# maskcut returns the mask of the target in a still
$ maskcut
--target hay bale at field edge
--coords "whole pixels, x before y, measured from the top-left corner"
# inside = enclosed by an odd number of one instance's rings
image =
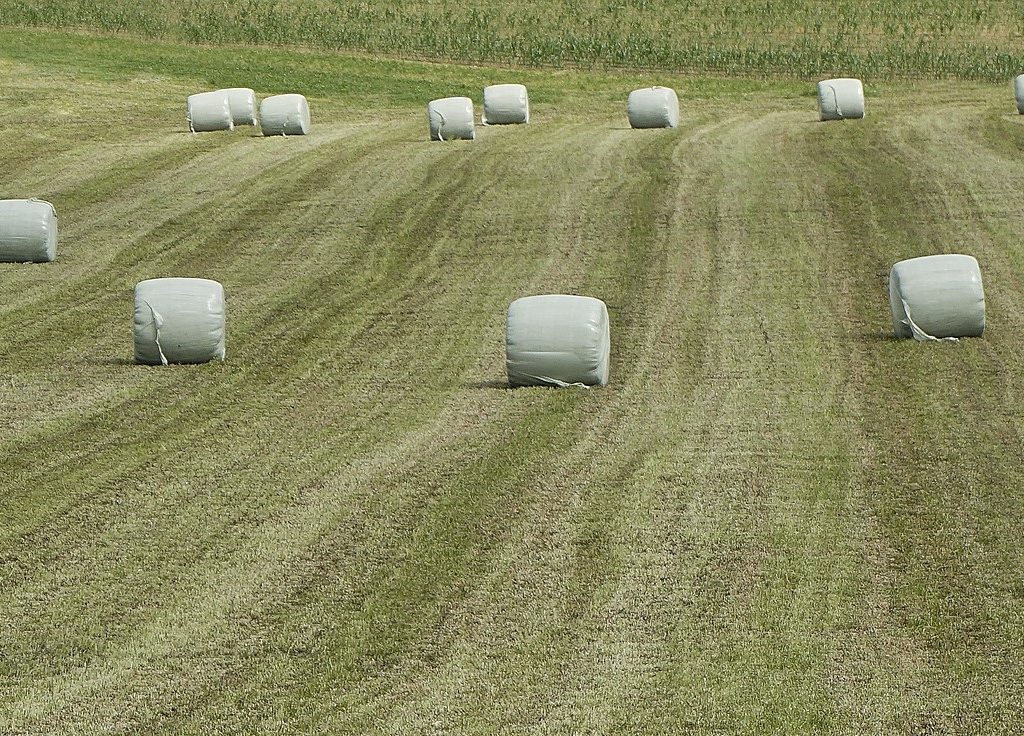
[[[234,125],[256,126],[258,122],[256,98],[254,90],[247,88],[226,88],[218,91],[228,96],[230,114]]]
[[[230,108],[229,94],[222,90],[192,94],[187,98],[186,111],[186,117],[190,132],[194,133],[227,130],[233,130],[234,124]]]
[[[820,121],[851,119],[861,119],[865,117],[865,100],[862,82],[858,79],[852,78],[836,78],[819,81],[817,88]]]
[[[508,308],[506,330],[506,370],[510,386],[567,385],[606,386],[609,380],[610,352],[610,331],[607,307],[603,301],[592,297],[556,294],[522,297],[512,302]]]
[[[974,257],[960,254],[942,254],[907,259],[892,265],[889,277],[889,294],[893,325],[897,338],[912,338],[921,341],[982,335],[986,325],[984,292],[979,264]]]
[[[483,89],[483,103],[484,111],[480,122],[485,125],[528,124],[530,116],[528,95],[526,87],[521,84],[496,84],[487,86]]]
[[[57,219],[54,206],[49,202],[37,199],[9,199],[0,201],[0,262],[51,262],[55,260],[57,247]]]
[[[149,365],[166,365],[172,363],[202,363],[225,358],[225,303],[223,286],[217,281],[199,278],[172,278],[145,279],[137,284],[134,291],[134,357],[136,362]]]
[[[679,116],[679,106],[678,97],[674,89],[665,87],[656,86],[648,88],[635,89],[629,94],[627,102],[627,114],[630,126],[635,129],[664,128],[674,128],[678,126]]]
[[[264,136],[273,136],[278,135],[285,136],[308,135],[311,125],[310,111],[307,99],[302,94],[288,93],[265,98],[260,105],[260,127]]]
[[[475,140],[474,110],[472,99],[466,97],[452,97],[436,99],[429,102],[427,106],[430,140],[435,141],[442,141],[459,139],[468,140]]]

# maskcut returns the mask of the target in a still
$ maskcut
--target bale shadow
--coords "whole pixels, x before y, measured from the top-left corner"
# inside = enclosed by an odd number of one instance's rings
[[[463,387],[476,390],[506,390],[510,391],[515,388],[510,386],[507,381],[495,380],[487,380],[485,381],[468,381],[463,383]]]
[[[894,343],[902,341],[893,331],[879,330],[868,331],[866,330],[853,333],[853,337],[859,342],[866,343]]]

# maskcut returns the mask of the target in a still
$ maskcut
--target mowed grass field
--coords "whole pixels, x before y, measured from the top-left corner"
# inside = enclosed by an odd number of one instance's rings
[[[1007,82],[869,83],[867,120],[818,124],[811,81],[700,80],[668,73],[499,70],[245,47],[214,48],[0,28],[0,197],[48,198],[60,214],[60,258],[53,265],[0,265],[0,734],[1016,734],[1024,731],[1024,554],[1021,550],[1024,332],[1024,127]],[[606,300],[612,317],[612,385],[600,390],[506,389],[503,317],[512,298],[545,292],[582,293]],[[885,276],[895,260],[946,251],[976,255],[984,273],[989,326],[984,338],[932,345],[892,340]],[[143,368],[131,363],[132,286],[156,276],[200,276],[224,283],[229,317],[226,363]],[[184,97],[200,89],[235,85],[308,94],[314,121],[309,137],[264,139],[251,130],[194,136],[185,132]],[[481,129],[475,143],[428,143],[425,101],[506,81],[526,82],[533,106],[530,126]],[[676,86],[683,102],[679,130],[631,131],[625,121],[625,95],[650,83]]]

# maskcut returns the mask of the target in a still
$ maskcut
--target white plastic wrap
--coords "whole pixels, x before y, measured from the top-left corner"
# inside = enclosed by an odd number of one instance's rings
[[[54,207],[51,203],[36,199],[0,200],[0,262],[52,262],[56,259],[57,239],[57,219]]]
[[[527,91],[525,86],[521,84],[498,84],[485,87],[483,93],[483,104],[484,110],[481,123],[485,125],[521,124],[529,123],[529,104]]]
[[[1014,90],[1017,109],[1020,114],[1024,114],[1024,74],[1017,76],[1014,80]]]
[[[859,119],[865,117],[865,102],[863,86],[859,79],[847,78],[837,78],[820,81],[817,86],[820,116],[821,121],[849,119]]]
[[[186,115],[190,131],[194,133],[224,130],[233,130],[234,125],[230,108],[229,97],[225,90],[191,94],[187,99]]]
[[[889,291],[893,325],[898,338],[912,338],[920,340],[981,336],[985,328],[985,301],[980,270],[977,260],[972,256],[957,254],[918,257],[898,262],[890,270]]]
[[[627,102],[627,111],[629,123],[632,128],[674,128],[678,126],[679,116],[679,105],[676,91],[670,88],[655,86],[655,87],[638,89],[631,92]]]
[[[257,122],[257,110],[255,94],[254,90],[247,88],[227,88],[218,91],[227,95],[233,124],[237,126],[242,125],[255,126]]]
[[[520,298],[512,302],[508,310],[506,337],[506,366],[509,384],[513,386],[547,385],[564,386],[570,385],[605,386],[609,381],[610,339],[608,312],[604,302],[596,298],[570,295],[540,295]]]
[[[195,278],[156,278],[137,283],[134,294],[134,355],[136,362],[151,365],[166,365],[170,363],[202,363],[217,359],[223,360],[225,355],[225,307],[223,286],[217,281]]]
[[[265,98],[260,105],[260,124],[263,135],[267,136],[276,135],[305,135],[309,133],[311,123],[309,106],[305,97],[300,94],[282,94]]]
[[[428,103],[427,110],[431,140],[440,141],[459,139],[474,140],[475,134],[473,101],[467,97],[451,97],[434,100]]]

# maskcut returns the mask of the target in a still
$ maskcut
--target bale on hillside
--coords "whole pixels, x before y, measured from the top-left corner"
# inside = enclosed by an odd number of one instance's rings
[[[234,126],[228,94],[221,90],[190,95],[187,99],[186,115],[190,131],[194,133],[224,130],[233,130]]]
[[[428,103],[427,110],[430,134],[430,140],[443,141],[456,139],[475,140],[474,111],[472,99],[465,97],[449,97],[434,100]]]
[[[521,124],[529,123],[529,104],[527,91],[525,86],[521,84],[496,84],[485,87],[483,93],[483,103],[484,111],[481,122],[485,125]]]
[[[635,129],[658,128],[674,128],[678,126],[679,116],[679,102],[675,90],[665,87],[656,86],[634,90],[629,94],[627,104],[627,113],[630,126]]]
[[[512,302],[508,309],[506,336],[506,367],[510,386],[553,385],[557,386],[578,385],[607,385],[609,378],[610,337],[607,307],[603,301],[590,297],[570,295],[540,295],[520,298]]]
[[[57,236],[57,219],[53,205],[46,201],[35,199],[0,200],[0,262],[52,262],[56,259]]]
[[[913,338],[920,341],[982,335],[985,328],[985,301],[980,270],[977,260],[972,256],[957,254],[946,254],[913,258],[901,261],[891,267],[889,279],[889,293],[893,325],[898,338]]]
[[[265,98],[260,105],[260,126],[264,136],[281,135],[305,135],[309,133],[310,127],[310,113],[308,103],[305,97],[300,94],[282,94]]]
[[[218,91],[228,96],[230,111],[234,126],[242,125],[255,126],[257,122],[257,110],[255,94],[254,90],[247,88],[226,88]]]
[[[865,101],[862,82],[858,79],[850,78],[837,78],[820,81],[817,86],[820,117],[822,121],[849,119],[860,119],[865,117]]]
[[[1024,114],[1024,74],[1017,76],[1014,81],[1014,90],[1016,103],[1019,114]]]
[[[134,294],[134,355],[136,362],[151,365],[166,365],[170,363],[202,363],[225,358],[225,315],[224,290],[220,282],[198,278],[157,278],[138,282]]]

